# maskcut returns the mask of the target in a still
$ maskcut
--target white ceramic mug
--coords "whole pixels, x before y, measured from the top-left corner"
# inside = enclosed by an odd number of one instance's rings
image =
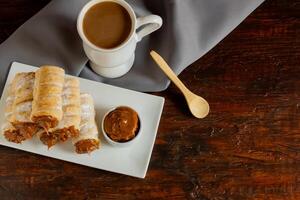
[[[109,78],[116,78],[121,76],[127,73],[131,68],[134,62],[135,56],[135,51],[137,42],[141,41],[144,36],[148,35],[157,30],[162,26],[162,17],[155,15],[151,15],[143,17],[137,18],[132,8],[126,1],[122,0],[92,0],[84,6],[80,13],[78,17],[77,24],[78,33],[83,41],[83,47],[86,54],[90,61],[90,64],[93,70],[100,75]],[[107,49],[100,48],[95,45],[88,40],[84,33],[83,28],[83,22],[85,15],[90,8],[96,4],[100,3],[102,2],[113,2],[117,3],[123,7],[127,10],[131,18],[132,23],[131,31],[127,39],[121,44],[115,48]]]

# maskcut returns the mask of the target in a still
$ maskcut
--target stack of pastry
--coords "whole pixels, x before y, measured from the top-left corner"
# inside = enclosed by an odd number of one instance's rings
[[[6,139],[11,142],[20,143],[31,138],[36,134],[42,142],[49,148],[58,143],[66,141],[71,138],[72,139],[77,153],[89,153],[94,150],[99,148],[98,130],[95,121],[95,114],[93,100],[91,96],[87,94],[80,95],[79,82],[77,78],[65,77],[65,73],[63,69],[55,66],[43,66],[35,72],[19,73],[16,75],[9,87],[8,96],[6,100],[6,108],[5,115],[6,121],[3,127],[3,132]]]

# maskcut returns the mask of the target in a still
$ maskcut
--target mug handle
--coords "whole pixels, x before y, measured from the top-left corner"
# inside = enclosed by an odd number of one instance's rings
[[[150,16],[141,17],[137,19],[137,29],[141,28],[141,29],[137,31],[137,40],[138,42],[142,40],[143,38],[144,37],[152,33],[157,30],[161,27],[163,22],[161,17],[157,15],[148,15]],[[145,27],[142,27],[143,26]]]

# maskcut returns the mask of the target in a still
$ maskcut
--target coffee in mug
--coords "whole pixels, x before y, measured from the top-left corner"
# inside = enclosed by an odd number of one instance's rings
[[[77,21],[77,30],[83,42],[83,48],[90,61],[89,62],[92,69],[101,76],[109,78],[114,78],[121,77],[129,71],[133,65],[135,57],[136,44],[141,41],[144,37],[159,29],[162,25],[162,18],[156,15],[152,15],[137,17],[136,16],[132,7],[125,0],[90,0],[82,9],[79,14]]]
[[[132,27],[132,21],[130,16],[128,12],[124,7],[117,3],[107,1],[109,2],[103,2],[96,4],[89,9],[86,13],[83,20],[83,30],[88,40],[99,48],[108,49],[114,48],[122,44],[129,37]]]

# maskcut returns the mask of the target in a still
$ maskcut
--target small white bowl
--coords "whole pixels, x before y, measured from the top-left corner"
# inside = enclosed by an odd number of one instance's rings
[[[134,110],[136,113],[135,109],[132,108],[128,106],[118,106],[118,107],[114,107],[108,110],[105,114],[102,119],[101,126],[104,137],[107,141],[110,144],[117,147],[127,147],[131,145],[137,141],[141,134],[142,123],[140,119],[139,115],[138,113],[139,127],[138,132],[137,132],[135,137],[132,139],[128,141],[124,142],[118,142],[113,140],[109,137],[105,131],[104,126],[104,121],[107,115],[119,107],[123,107],[127,107]]]

